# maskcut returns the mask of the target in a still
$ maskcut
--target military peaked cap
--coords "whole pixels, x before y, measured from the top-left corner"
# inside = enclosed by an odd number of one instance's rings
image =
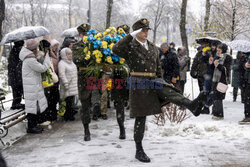
[[[92,27],[88,24],[81,24],[81,25],[77,27],[77,30],[79,34],[84,34],[90,30],[91,28]]]
[[[129,34],[130,28],[128,25],[124,24],[125,25],[121,25],[117,27],[117,32],[119,28],[121,28],[126,32],[124,33]]]
[[[132,27],[134,32],[136,30],[137,30],[141,28],[146,29],[151,29],[149,26],[149,21],[147,19],[143,18],[144,19],[141,19],[135,22]]]

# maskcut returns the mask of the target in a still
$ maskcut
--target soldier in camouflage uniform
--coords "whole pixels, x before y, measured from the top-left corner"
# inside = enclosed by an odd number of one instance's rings
[[[84,140],[86,141],[90,141],[90,137],[89,124],[91,120],[90,114],[91,110],[91,96],[92,92],[90,89],[86,89],[87,84],[87,80],[84,73],[89,62],[84,59],[84,54],[83,56],[81,52],[80,54],[80,50],[83,46],[83,42],[82,39],[90,29],[92,27],[91,26],[87,24],[83,24],[78,27],[77,28],[79,34],[80,40],[76,43],[74,44],[72,48],[73,54],[73,60],[76,65],[78,69],[78,84],[79,98],[81,102],[81,106],[82,106],[80,110],[81,118],[84,128]]]
[[[150,162],[150,159],[145,153],[142,146],[142,141],[144,134],[145,128],[146,116],[150,115],[159,114],[161,113],[161,106],[167,102],[171,102],[177,105],[185,106],[188,109],[196,116],[200,115],[201,110],[204,105],[206,97],[204,93],[201,93],[196,99],[192,101],[186,98],[175,88],[166,83],[162,78],[161,68],[159,58],[159,52],[156,46],[152,43],[147,40],[149,27],[149,23],[147,19],[142,19],[133,24],[133,32],[121,39],[118,43],[113,46],[113,52],[126,60],[130,69],[130,75],[133,82],[129,83],[130,85],[130,102],[131,108],[130,112],[131,116],[135,117],[134,134],[134,138],[136,145],[136,153],[135,158],[142,162]],[[146,78],[148,82],[152,82],[154,87],[147,88],[141,89],[141,85],[144,83]]]
[[[125,104],[128,100],[129,92],[128,94],[128,89],[126,89],[126,79],[128,76],[123,74],[123,72],[115,69],[112,78],[113,80],[120,79],[125,81],[120,85],[122,89],[116,89],[118,85],[115,81],[114,84],[114,89],[111,90],[111,101],[112,99],[114,101],[114,105],[116,110],[116,114],[117,120],[119,126],[120,132],[119,139],[125,139],[126,137],[125,129],[124,124],[125,116],[124,112]],[[117,32],[119,28],[121,28],[126,32],[124,33],[129,34],[130,27],[127,25],[125,24],[117,27]]]

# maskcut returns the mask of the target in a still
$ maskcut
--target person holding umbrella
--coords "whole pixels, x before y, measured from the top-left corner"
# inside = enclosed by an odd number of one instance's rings
[[[22,40],[20,41],[18,41],[14,42],[14,46],[11,51],[8,60],[8,82],[12,89],[13,96],[13,100],[11,108],[11,110],[20,109],[24,109],[25,107],[25,105],[21,103],[23,92],[22,73],[22,62],[19,58],[19,54],[24,44],[24,41]]]

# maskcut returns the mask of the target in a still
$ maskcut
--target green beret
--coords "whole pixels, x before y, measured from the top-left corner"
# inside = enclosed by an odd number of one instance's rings
[[[81,25],[77,27],[77,30],[79,34],[86,34],[86,32],[88,32],[91,28],[92,27],[88,24],[81,24]]]
[[[129,34],[130,28],[128,25],[124,24],[125,25],[121,25],[117,27],[117,32],[119,28],[121,28],[126,32],[124,33]]]
[[[141,19],[135,22],[132,27],[134,32],[136,30],[137,30],[141,28],[146,29],[151,29],[149,26],[149,21],[147,19],[143,18],[144,19]]]

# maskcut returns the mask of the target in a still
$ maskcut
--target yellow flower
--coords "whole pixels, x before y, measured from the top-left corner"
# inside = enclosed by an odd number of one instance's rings
[[[88,47],[85,47],[84,49],[84,53],[87,54],[88,52]]]
[[[120,62],[119,60],[120,64],[122,64],[126,61],[125,60],[124,58],[120,58]]]
[[[88,36],[84,36],[83,38],[83,42],[87,43],[87,40]]]
[[[110,33],[112,31],[110,29],[106,29],[106,31],[104,32]]]
[[[106,59],[107,62],[111,64],[113,64],[113,62],[111,56],[108,56]]]
[[[96,58],[96,62],[99,63],[101,63],[102,58],[101,60],[101,58]]]
[[[89,60],[91,58],[90,54],[91,56],[91,52],[89,50],[88,53],[85,57],[85,60]]]
[[[93,52],[93,56],[94,54],[96,58],[101,58],[103,56],[101,52],[101,51],[98,50],[94,50]]]
[[[114,27],[110,27],[109,29],[114,32],[116,32],[116,28]]]
[[[102,48],[106,49],[108,46],[107,47],[108,43],[105,41],[103,41],[101,47]]]
[[[53,82],[51,83],[46,82],[48,81],[43,81],[42,84],[45,88],[46,87],[53,86]]]
[[[97,33],[99,34],[95,35],[95,38],[100,40],[100,37],[103,35],[101,33]]]
[[[122,34],[126,32],[121,28],[119,28],[118,31],[119,34]]]
[[[102,34],[105,36],[108,34],[106,31]]]
[[[114,46],[114,43],[111,43],[109,46],[109,47],[112,51],[112,47]]]
[[[107,82],[106,87],[109,92],[112,88],[112,79],[109,79]]]
[[[204,52],[206,52],[212,49],[210,47],[206,47],[201,50]]]

